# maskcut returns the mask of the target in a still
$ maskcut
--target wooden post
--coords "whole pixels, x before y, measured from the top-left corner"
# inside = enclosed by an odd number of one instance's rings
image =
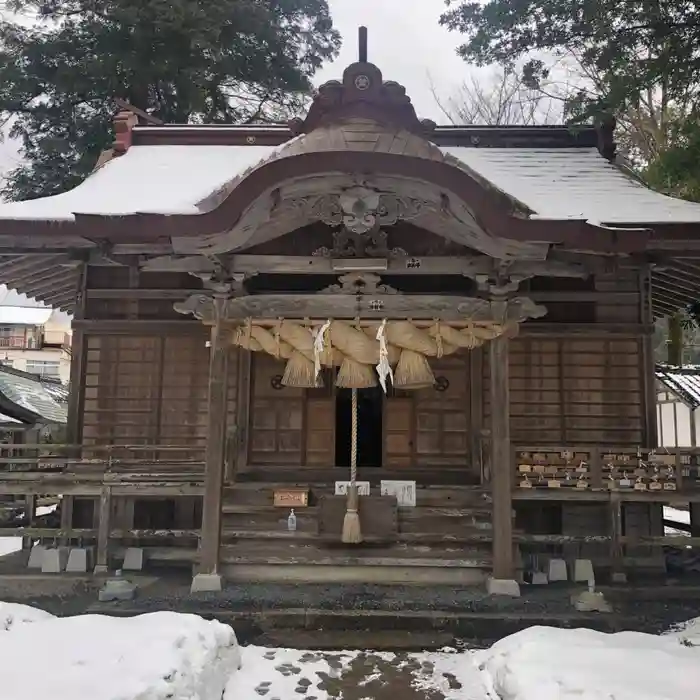
[[[700,503],[689,503],[691,537],[700,537]]]
[[[85,371],[87,359],[87,348],[84,331],[75,328],[72,333],[71,344],[70,389],[67,408],[66,441],[69,445],[78,446],[82,440],[83,411],[85,392]],[[76,293],[74,319],[81,320],[85,318],[87,278],[88,268],[86,263],[82,263]],[[63,495],[60,506],[60,526],[63,531],[72,529],[74,496],[70,495]],[[69,457],[78,458],[82,457],[80,447],[70,450]],[[62,545],[68,545],[68,539],[61,537],[60,541]]]
[[[111,511],[112,507],[111,494],[111,487],[103,485],[101,492],[99,504],[98,531],[96,562],[94,572],[98,574],[108,572],[108,548],[111,525]]]
[[[489,343],[491,420],[491,483],[493,506],[493,579],[510,580],[515,579],[512,521],[512,493],[513,467],[511,453],[509,405],[509,341],[507,337],[500,336]]]
[[[612,493],[609,505],[610,529],[610,556],[611,574],[613,582],[624,582],[626,578],[624,570],[624,555],[621,544],[622,530],[622,504],[619,495]]]
[[[475,348],[470,352],[469,375],[470,407],[470,431],[471,435],[470,448],[471,470],[473,474],[478,474],[482,485],[486,482],[482,457],[483,403],[483,376],[484,372],[482,348]]]
[[[222,495],[225,463],[228,380],[230,333],[224,322],[227,299],[217,294],[214,298],[215,318],[211,332],[208,400],[208,417],[203,511],[199,558],[199,571],[193,582],[193,589],[198,591],[216,589],[220,589],[221,583],[218,571],[221,528]]]

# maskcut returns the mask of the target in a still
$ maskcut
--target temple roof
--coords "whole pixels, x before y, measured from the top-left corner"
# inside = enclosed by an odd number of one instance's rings
[[[347,67],[342,79],[321,85],[305,118],[283,124],[259,126],[138,124],[149,116],[137,108],[120,112],[115,119],[116,141],[86,181],[67,193],[31,201],[0,204],[0,280],[55,307],[71,311],[76,298],[82,261],[99,259],[95,264],[124,265],[123,256],[137,256],[144,266],[149,256],[220,256],[245,251],[321,221],[333,227],[340,224],[323,209],[329,199],[356,197],[392,198],[411,211],[411,225],[494,260],[543,259],[556,248],[577,254],[650,256],[664,266],[653,277],[655,314],[664,315],[700,297],[700,277],[684,269],[683,253],[693,249],[700,225],[700,205],[671,198],[646,188],[616,162],[612,119],[595,126],[488,127],[478,126],[441,126],[419,119],[402,85],[384,80],[378,68],[367,62],[361,34],[360,61]],[[355,211],[342,209],[341,223]]]
[[[664,386],[678,397],[693,410],[697,409],[700,405],[700,366],[695,365],[679,367],[663,364],[657,364],[655,370],[655,374],[657,378]]]
[[[600,154],[597,148],[584,145],[580,147],[552,145],[548,147],[457,145],[436,145],[426,141],[426,151],[415,155],[433,160],[439,159],[469,173],[485,186],[499,191],[527,212],[529,219],[579,220],[612,225],[649,225],[659,223],[700,223],[700,204],[678,200],[650,190]],[[299,148],[308,137],[298,137],[280,146],[254,145],[198,145],[195,138],[207,131],[189,129],[193,144],[132,145],[122,156],[111,159],[73,190],[56,196],[0,205],[0,236],[3,220],[74,221],[75,215],[118,216],[144,213],[168,215],[197,215],[209,210],[208,200],[224,188],[232,190],[243,177],[267,162],[309,151]],[[356,150],[352,144],[344,144],[343,151]],[[220,138],[226,135],[225,129],[216,129]]]
[[[68,389],[58,381],[40,378],[36,375],[22,371],[0,364],[0,412],[5,415],[25,425],[62,425],[66,423],[67,417],[67,403]]]

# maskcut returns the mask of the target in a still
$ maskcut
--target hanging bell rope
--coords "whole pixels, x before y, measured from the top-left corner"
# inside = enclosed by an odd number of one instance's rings
[[[359,497],[357,485],[357,453],[358,431],[358,389],[352,388],[351,411],[351,448],[350,471],[350,482],[347,492],[347,504],[342,531],[342,542],[348,544],[357,544],[362,542],[361,525],[359,511]]]

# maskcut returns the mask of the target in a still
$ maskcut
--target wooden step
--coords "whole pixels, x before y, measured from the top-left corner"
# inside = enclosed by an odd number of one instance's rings
[[[242,529],[227,527],[222,530],[222,541],[226,543],[235,542],[239,540],[281,540],[323,543],[337,543],[337,538],[325,538],[312,531],[300,531],[290,532],[286,530]],[[490,530],[469,530],[456,535],[439,533],[398,533],[395,540],[399,543],[440,545],[444,546],[483,543],[488,543],[492,541],[492,534]],[[368,538],[367,542],[379,541]]]
[[[491,553],[488,547],[456,548],[453,552],[442,548],[438,553],[427,547],[400,545],[390,548],[370,548],[363,544],[350,548],[324,548],[311,544],[280,542],[271,547],[258,541],[233,545],[223,545],[221,551],[221,572],[231,582],[326,583],[373,583],[407,585],[446,585],[463,586],[483,584],[491,568]]]
[[[278,566],[301,564],[320,566],[412,566],[427,567],[438,566],[450,568],[478,568],[491,566],[491,553],[489,547],[458,547],[437,549],[410,545],[383,546],[371,547],[364,545],[356,545],[332,547],[324,547],[309,543],[272,543],[249,542],[232,545],[222,545],[221,550],[221,561],[228,564],[259,563]]]
[[[225,488],[223,500],[226,505],[273,505],[274,489],[305,488],[309,489],[312,506],[322,495],[333,495],[335,487],[331,484],[325,485],[303,483],[265,484],[239,484]],[[443,488],[422,487],[417,489],[416,498],[416,507],[455,508],[481,508],[490,511],[491,507],[491,497],[489,493],[480,488],[468,487],[455,487],[447,489]],[[373,492],[379,488],[378,484],[372,486]]]

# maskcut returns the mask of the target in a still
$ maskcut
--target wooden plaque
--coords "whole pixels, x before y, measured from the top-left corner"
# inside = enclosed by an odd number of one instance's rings
[[[308,506],[309,489],[276,489],[274,492],[274,506],[288,508],[302,508]]]

